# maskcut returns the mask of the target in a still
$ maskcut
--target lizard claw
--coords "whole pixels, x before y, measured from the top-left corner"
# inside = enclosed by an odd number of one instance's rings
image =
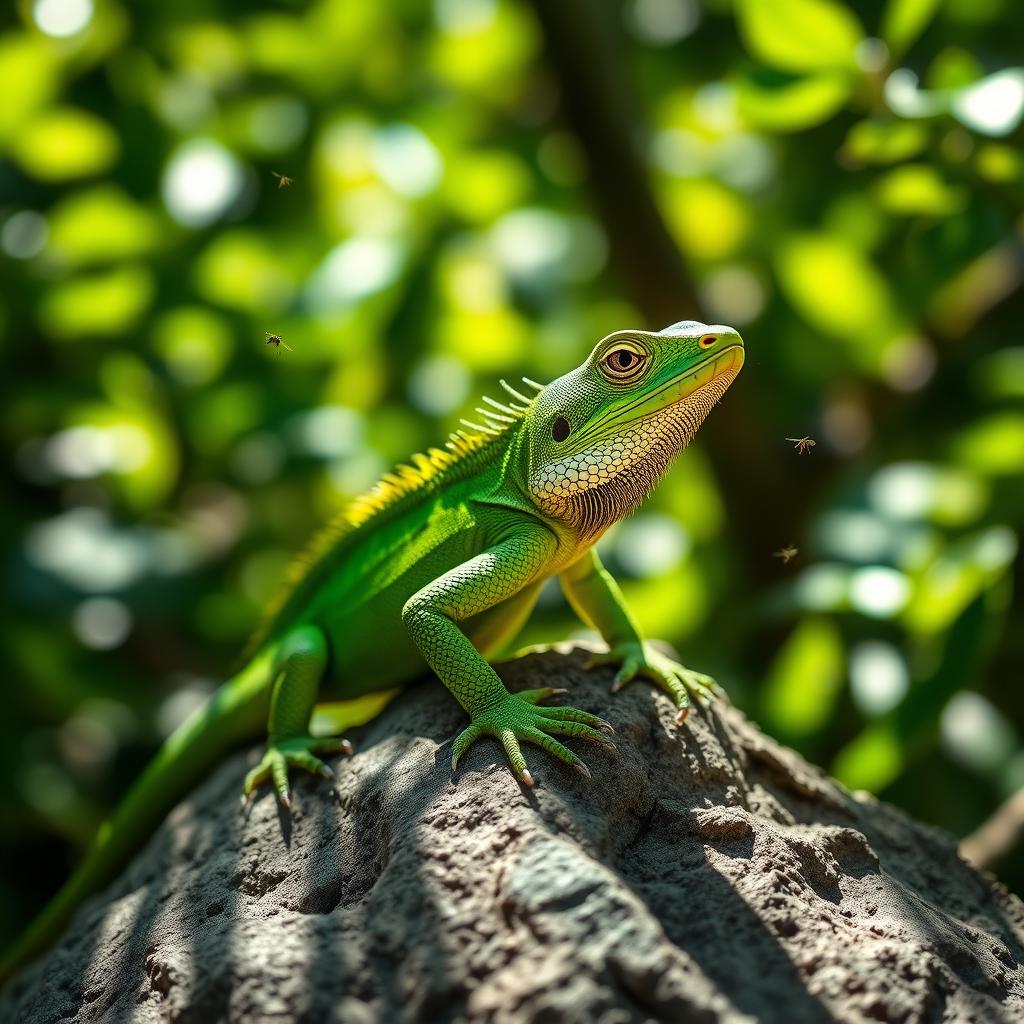
[[[604,748],[615,749],[607,734],[612,731],[610,724],[590,713],[575,708],[538,706],[536,701],[555,692],[552,688],[537,690],[508,694],[496,705],[473,716],[472,722],[456,739],[453,746],[453,770],[469,745],[484,735],[494,736],[502,743],[515,776],[523,785],[532,786],[534,781],[522,752],[521,742],[534,744],[574,768],[589,779],[590,771],[576,753],[561,743],[556,736],[567,736],[597,740]]]
[[[617,693],[636,678],[646,678],[670,696],[676,706],[675,721],[681,725],[686,719],[694,700],[706,709],[715,698],[722,695],[721,689],[710,677],[684,667],[645,642],[637,641],[623,644],[606,654],[594,657],[598,664],[619,663],[621,667],[615,676],[611,686],[611,693]]]
[[[243,806],[252,800],[259,785],[267,779],[271,779],[280,804],[285,811],[290,811],[291,805],[288,777],[290,768],[299,768],[333,783],[337,780],[334,770],[317,756],[315,752],[352,754],[352,747],[348,741],[336,738],[317,738],[306,736],[272,740],[258,766],[247,774],[243,789]]]

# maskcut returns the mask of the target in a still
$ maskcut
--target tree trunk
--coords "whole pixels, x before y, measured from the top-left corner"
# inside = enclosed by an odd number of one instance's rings
[[[582,654],[547,652],[502,667],[511,689],[568,685],[568,700],[614,722],[619,754],[572,740],[594,772],[591,782],[534,747],[526,751],[538,787],[524,791],[509,774],[499,745],[486,739],[472,747],[452,779],[450,742],[465,717],[437,683],[415,687],[355,736],[358,753],[338,767],[337,797],[323,780],[297,779],[290,826],[266,794],[244,814],[238,808],[242,777],[256,751],[232,757],[173,813],[119,881],[82,910],[59,947],[17,979],[0,1001],[0,1021],[69,1022],[517,1022],[778,1021],[1019,1021],[1024,1018],[1024,908],[1016,897],[960,860],[950,838],[865,795],[851,793],[765,736],[729,704],[694,712],[680,728],[666,699],[639,682],[612,698],[609,671],[582,672]]]

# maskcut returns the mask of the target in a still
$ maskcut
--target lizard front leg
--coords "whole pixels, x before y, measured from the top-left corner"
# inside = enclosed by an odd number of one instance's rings
[[[527,785],[533,784],[519,741],[536,744],[590,777],[583,760],[557,740],[554,735],[580,736],[611,744],[601,730],[611,732],[609,724],[594,716],[574,708],[547,708],[537,704],[558,691],[550,687],[511,694],[496,673],[460,629],[458,623],[480,613],[513,596],[536,578],[557,547],[553,536],[541,526],[526,526],[500,543],[447,572],[412,596],[403,608],[403,622],[428,663],[471,718],[471,724],[454,740],[452,770],[470,744],[485,734],[501,741],[516,776]]]
[[[332,770],[316,755],[322,753],[353,752],[347,739],[309,736],[309,724],[327,664],[327,642],[321,630],[313,625],[297,627],[285,637],[275,663],[269,716],[267,750],[259,765],[247,774],[244,785],[243,802],[251,798],[257,786],[268,777],[272,779],[279,800],[287,809],[290,805],[288,774],[290,765],[330,779],[335,778]]]
[[[596,629],[608,645],[609,652],[592,656],[587,668],[609,663],[620,666],[611,690],[615,693],[639,675],[650,679],[672,698],[677,708],[677,721],[684,721],[689,711],[691,694],[702,702],[709,702],[722,691],[711,677],[689,669],[663,654],[643,639],[627,607],[617,583],[601,562],[596,550],[592,548],[560,574],[560,582],[568,601],[582,621]]]

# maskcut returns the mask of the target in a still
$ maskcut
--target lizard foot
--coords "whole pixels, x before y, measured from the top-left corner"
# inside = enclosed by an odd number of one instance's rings
[[[461,756],[474,741],[485,735],[494,736],[502,743],[516,777],[525,785],[532,786],[534,782],[520,747],[520,741],[537,745],[575,768],[588,779],[592,776],[584,762],[573,752],[556,739],[556,735],[576,736],[595,740],[614,752],[615,745],[608,735],[613,732],[611,725],[599,717],[574,708],[537,706],[539,701],[563,691],[552,688],[542,688],[508,694],[496,705],[473,716],[472,722],[456,739],[453,746],[452,768],[453,772]]]
[[[691,695],[705,708],[716,698],[724,696],[724,690],[709,676],[689,669],[663,654],[649,643],[636,641],[619,644],[608,652],[593,655],[584,667],[588,669],[608,664],[620,666],[611,688],[613,693],[618,692],[631,681],[640,677],[649,679],[672,698],[677,708],[676,721],[682,724],[691,708]]]
[[[242,801],[243,806],[251,800],[260,784],[268,778],[272,779],[279,802],[287,809],[291,807],[288,774],[289,766],[301,768],[315,775],[334,780],[336,774],[316,754],[344,753],[351,755],[353,747],[349,741],[335,737],[298,736],[268,742],[267,749],[258,766],[248,773],[244,783]]]

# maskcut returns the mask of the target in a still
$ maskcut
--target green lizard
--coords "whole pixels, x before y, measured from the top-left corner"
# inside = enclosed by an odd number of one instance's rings
[[[346,509],[302,558],[252,646],[248,663],[171,736],[100,833],[80,866],[0,968],[0,981],[54,940],[82,900],[112,878],[168,811],[229,747],[254,736],[269,721],[267,751],[243,783],[246,798],[269,778],[283,806],[288,807],[290,767],[333,777],[320,755],[351,750],[346,740],[311,737],[310,718],[321,690],[349,698],[396,687],[432,668],[471,720],[452,745],[452,769],[469,746],[483,735],[498,738],[519,781],[534,784],[520,744],[535,744],[590,777],[584,762],[556,737],[574,737],[609,742],[610,724],[580,709],[540,705],[554,689],[510,693],[487,659],[511,640],[529,615],[545,579],[557,574],[571,607],[601,634],[610,649],[592,662],[619,665],[614,690],[643,675],[670,695],[683,721],[693,696],[709,701],[716,689],[712,680],[672,661],[643,640],[615,582],[599,561],[594,544],[608,527],[637,508],[739,372],[744,359],[742,338],[731,328],[684,321],[657,333],[623,330],[602,339],[582,365],[545,387],[524,378],[530,397],[501,382],[512,398],[505,404],[486,398],[476,422],[452,435],[445,449],[433,448],[385,476],[372,492]]]

